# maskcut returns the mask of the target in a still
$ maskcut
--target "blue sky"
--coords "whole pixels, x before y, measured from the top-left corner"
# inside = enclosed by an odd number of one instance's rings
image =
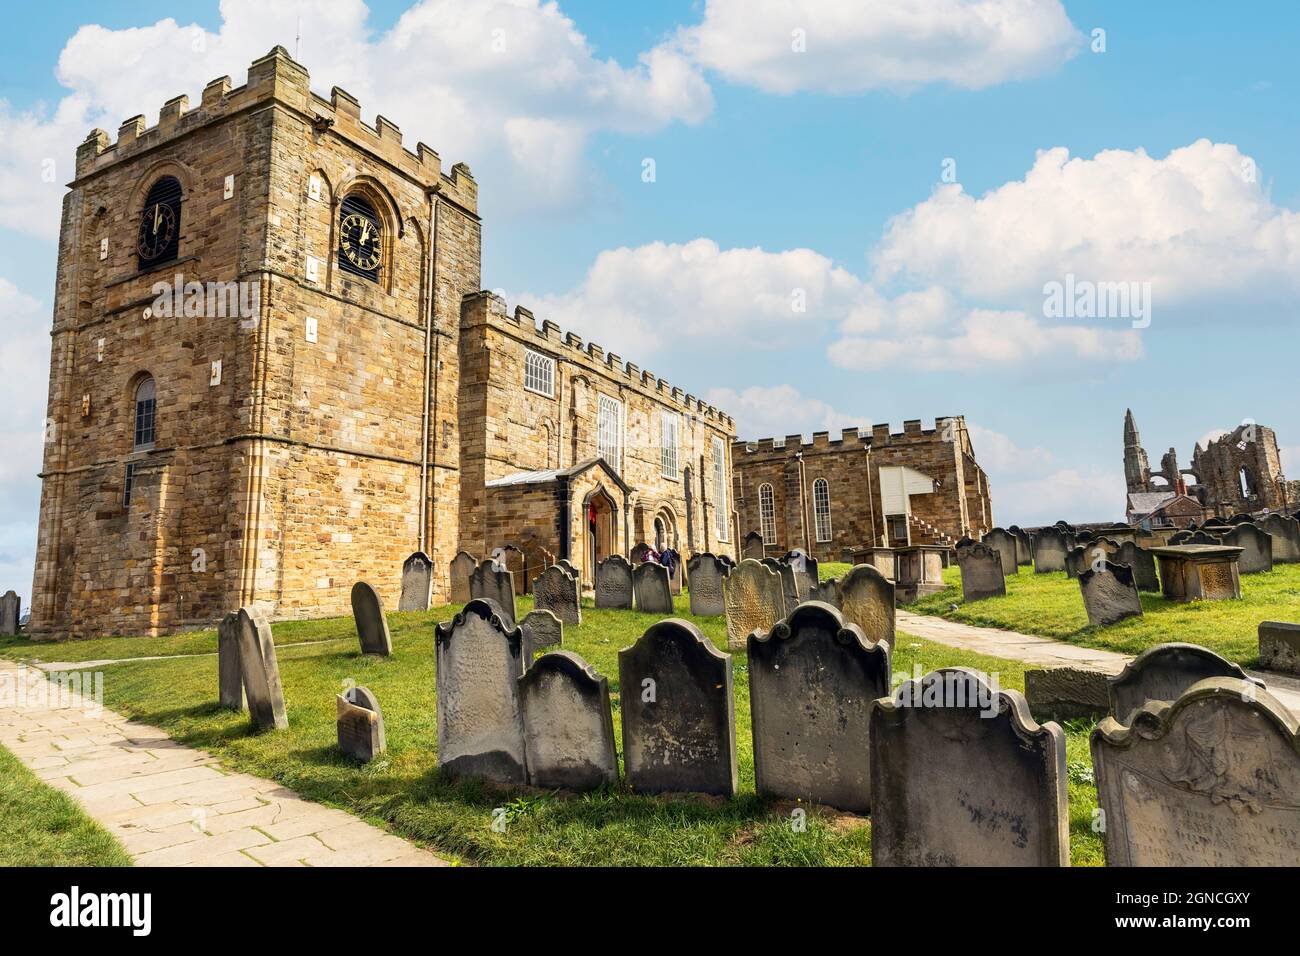
[[[1000,523],[1122,518],[1121,424],[1125,407],[1133,407],[1153,462],[1172,445],[1186,464],[1196,440],[1249,418],[1276,428],[1292,473],[1300,473],[1300,415],[1293,391],[1300,256],[1300,200],[1297,48],[1300,18],[1293,4],[989,1],[1002,20],[979,20],[963,0],[900,0],[893,4],[761,0],[642,4],[376,0],[144,3],[64,3],[11,14],[0,93],[0,307],[7,315],[0,436],[12,451],[0,465],[0,588],[30,593],[59,198],[78,142],[94,124],[109,130],[139,111],[153,124],[163,101],[226,72],[239,84],[248,61],[278,43],[292,50],[302,15],[302,59],[320,93],[337,83],[360,97],[364,116],[382,113],[441,152],[445,168],[462,159],[475,169],[484,215],[484,284],[730,410],[745,437],[965,413],[993,484],[995,516]],[[1069,275],[1096,282],[1151,283],[1151,325],[1136,330],[1125,316],[1063,320],[1043,315],[1043,285]],[[1093,52],[1093,29],[1105,29],[1105,52]],[[942,181],[945,160],[954,160],[956,183]],[[59,171],[54,183],[40,178],[47,159]]]

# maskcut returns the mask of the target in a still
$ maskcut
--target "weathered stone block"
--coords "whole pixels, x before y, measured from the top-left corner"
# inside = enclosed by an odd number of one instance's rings
[[[369,762],[386,751],[386,741],[383,717],[377,698],[367,687],[357,685],[336,696],[337,719],[336,726],[338,746],[343,753],[354,757],[363,762]]]
[[[1280,622],[1262,622],[1258,628],[1259,668],[1300,675],[1300,624]]]
[[[1055,719],[1100,718],[1110,714],[1108,676],[1105,672],[1072,667],[1052,667],[1041,669],[1026,669],[1025,674],[1025,697],[1033,716]]]

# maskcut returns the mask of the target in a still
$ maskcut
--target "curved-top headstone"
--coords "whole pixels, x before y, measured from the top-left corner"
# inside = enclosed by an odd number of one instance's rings
[[[386,750],[386,738],[382,713],[376,695],[366,687],[357,684],[336,697],[336,730],[338,746],[342,752],[368,763]]]
[[[411,611],[428,610],[431,602],[432,576],[433,565],[428,555],[421,551],[413,552],[403,563],[398,611]]]
[[[555,651],[543,655],[533,663],[519,680],[529,781],[534,786],[585,791],[618,782],[618,767],[607,678],[595,672],[580,656],[568,651]]]
[[[1019,561],[1018,556],[1018,542],[1015,536],[1005,529],[995,528],[982,535],[982,542],[998,551],[1002,561],[1004,575],[1018,574]]]
[[[1033,566],[1033,548],[1032,539],[1028,532],[1016,525],[1010,525],[1007,530],[1016,538],[1017,548],[1017,561],[1020,566]]]
[[[799,587],[792,567],[780,559],[774,558],[764,558],[761,563],[777,574],[781,580],[784,606],[787,613],[800,603]]]
[[[0,635],[11,636],[18,634],[21,613],[21,599],[15,591],[9,589],[0,599]]]
[[[1066,570],[1069,577],[1076,578],[1089,567],[1098,567],[1102,561],[1111,560],[1119,551],[1121,546],[1112,540],[1098,537],[1078,545],[1069,551],[1066,561]]]
[[[476,557],[463,550],[458,552],[449,564],[450,588],[450,599],[452,603],[463,604],[471,600],[470,578],[480,563]]]
[[[1128,726],[1112,717],[1104,720],[1092,731],[1091,746],[1099,804],[1105,815],[1104,843],[1106,866],[1225,867],[1300,866],[1300,739],[1295,716],[1271,695],[1233,677],[1213,677],[1196,682],[1169,705],[1157,704],[1139,709]]]
[[[1194,544],[1202,544],[1217,545],[1222,543],[1220,538],[1204,530],[1189,531],[1185,530],[1174,533],[1168,542],[1172,546]]]
[[[874,642],[887,641],[892,648],[895,638],[896,605],[895,586],[874,565],[854,565],[839,581],[839,610],[845,622],[853,624],[860,628],[868,640]]]
[[[1252,523],[1254,519],[1249,513],[1235,513],[1227,519],[1227,524],[1234,525],[1249,523]]]
[[[1159,593],[1160,587],[1155,557],[1150,551],[1138,545],[1133,541],[1124,541],[1112,559],[1117,563],[1129,566],[1132,570],[1135,583],[1139,591]]]
[[[641,793],[696,792],[732,797],[736,791],[738,777],[734,717],[732,657],[718,650],[693,624],[679,619],[668,619],[652,625],[634,645],[619,651],[619,664],[624,770],[628,786]]]
[[[846,622],[836,609],[826,603],[812,601],[802,604],[769,631],[752,633],[747,639],[755,778],[758,794],[813,802],[857,813],[870,812],[869,718],[871,701],[890,692],[890,642],[869,640],[856,624]]]
[[[524,583],[525,593],[531,593],[536,580],[546,569],[555,563],[553,553],[541,545],[538,539],[534,538],[524,543],[521,549],[524,566]]]
[[[525,670],[530,666],[536,654],[548,647],[562,647],[563,637],[563,623],[552,611],[545,609],[535,609],[523,617],[519,625],[523,633],[524,665]]]
[[[631,563],[634,565],[645,562],[648,558],[651,549],[647,543],[642,542],[637,544],[631,549],[630,556]]]
[[[741,556],[742,560],[751,558],[757,560],[761,560],[765,555],[765,545],[762,537],[757,531],[750,531],[745,537],[742,543]]]
[[[518,679],[524,671],[522,630],[503,617],[498,602],[474,598],[449,622],[440,623],[435,627],[437,741],[439,766],[454,776],[471,776],[506,784],[527,783],[523,722],[519,702]]]
[[[390,656],[392,652],[390,635],[380,596],[373,586],[364,581],[357,581],[351,591],[351,604],[362,653],[371,655]]]
[[[609,608],[630,609],[633,605],[633,589],[632,568],[624,556],[615,554],[605,558],[596,566],[594,585],[595,607],[600,608]]]
[[[1036,724],[1020,692],[1000,689],[977,673],[961,668],[947,668],[903,684],[893,696],[872,702],[870,737],[872,808],[872,862],[877,866],[1069,866],[1066,748],[1065,734],[1056,723]]]
[[[565,558],[560,558],[554,563],[563,569],[572,577],[577,581],[579,577],[579,572],[569,559]]]
[[[744,648],[749,635],[754,630],[767,630],[785,616],[785,596],[780,575],[762,562],[747,558],[739,563],[724,580],[723,589],[729,648]]]
[[[559,565],[553,565],[541,573],[533,583],[532,588],[535,598],[535,608],[552,611],[563,623],[576,626],[581,624],[581,608],[577,580]]]
[[[490,559],[480,563],[470,577],[470,585],[471,599],[482,599],[494,601],[500,609],[508,625],[513,627],[516,622],[515,596],[516,590],[513,572],[507,570],[496,560]]]
[[[958,563],[960,568],[964,602],[971,602],[997,596],[1004,596],[1006,592],[1002,561],[999,552],[981,543],[958,551]]]
[[[1238,559],[1238,571],[1242,574],[1267,572],[1273,569],[1273,544],[1271,535],[1251,523],[1237,523],[1231,531],[1222,536],[1221,543],[1225,545],[1244,548]]]
[[[1149,700],[1175,701],[1196,682],[1213,677],[1229,677],[1249,681],[1258,687],[1264,687],[1262,683],[1249,677],[1239,665],[1202,646],[1186,643],[1172,642],[1149,648],[1127,663],[1118,675],[1108,680],[1111,714],[1123,724],[1129,723],[1132,715]]]
[[[1086,567],[1079,577],[1080,591],[1091,626],[1107,626],[1129,617],[1142,616],[1143,612],[1140,597],[1131,568],[1121,564],[1113,564],[1103,558],[1098,563]]]
[[[282,687],[270,625],[260,610],[244,607],[239,610],[237,620],[241,674],[251,718],[262,729],[285,729],[288,725]]]
[[[1034,538],[1034,548],[1033,552],[1035,573],[1052,573],[1066,570],[1065,562],[1068,551],[1066,535],[1058,527],[1040,529]]]
[[[669,614],[673,613],[673,602],[667,569],[658,563],[648,561],[634,566],[632,573],[636,609],[644,613]]]
[[[725,614],[725,604],[723,596],[723,583],[728,573],[728,567],[712,553],[705,552],[694,555],[686,562],[687,578],[691,614],[695,616],[716,616]]]
[[[1272,536],[1272,559],[1275,564],[1300,562],[1300,523],[1296,519],[1274,512],[1258,522],[1258,527]]]

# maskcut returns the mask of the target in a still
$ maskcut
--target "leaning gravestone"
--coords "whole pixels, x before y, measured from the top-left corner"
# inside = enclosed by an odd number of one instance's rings
[[[847,623],[833,607],[818,601],[802,604],[769,631],[752,633],[747,640],[756,792],[762,795],[808,801],[862,814],[870,812],[870,779],[868,734],[871,701],[890,692],[890,646],[888,641],[870,641],[856,624]]]
[[[1295,674],[1300,674],[1300,624],[1283,622],[1266,621],[1259,624],[1258,631],[1259,668]]]
[[[732,797],[737,789],[738,774],[734,718],[732,657],[717,650],[692,623],[669,618],[650,627],[634,645],[619,651],[619,666],[625,778],[632,790],[643,793],[694,792]]]
[[[285,729],[288,725],[280,676],[270,625],[261,611],[244,607],[239,610],[236,623],[239,640],[239,658],[241,665],[241,675],[250,715],[260,729]]]
[[[673,613],[673,601],[667,569],[654,562],[645,562],[635,566],[632,571],[636,610],[644,613],[669,614]]]
[[[596,568],[594,586],[596,608],[611,608],[630,609],[633,605],[633,587],[632,570],[627,560],[620,555],[611,555],[599,563]]]
[[[856,565],[840,579],[839,587],[840,603],[838,607],[846,623],[856,624],[871,642],[887,641],[892,648],[895,638],[896,600],[894,583],[888,580],[873,565]]]
[[[1226,677],[1248,681],[1261,689],[1264,684],[1249,677],[1240,666],[1199,645],[1174,642],[1149,648],[1127,663],[1120,673],[1109,681],[1110,710],[1112,715],[1122,723],[1129,724],[1131,716],[1149,700],[1173,702],[1194,684],[1207,678]]]
[[[562,622],[575,626],[581,625],[581,611],[577,581],[561,567],[553,565],[541,573],[533,583],[532,588],[535,598],[535,608],[552,611]]]
[[[351,604],[362,653],[370,655],[390,656],[392,652],[390,635],[381,600],[376,590],[368,582],[360,581],[353,585],[351,593]]]
[[[8,590],[0,599],[0,635],[11,636],[18,634],[19,622],[21,615],[21,598],[12,590]]]
[[[958,561],[960,569],[963,594],[963,601],[967,603],[992,597],[1006,595],[1006,590],[1001,557],[998,552],[981,544],[961,549],[958,553]]]
[[[742,544],[741,555],[742,559],[750,559],[761,560],[765,555],[765,548],[762,536],[758,532],[752,531],[745,536]]]
[[[1040,529],[1035,536],[1033,553],[1035,573],[1041,574],[1064,571],[1066,556],[1069,550],[1065,533],[1058,527]]]
[[[1076,578],[1090,566],[1097,567],[1102,560],[1114,560],[1121,546],[1112,540],[1099,537],[1080,544],[1068,552],[1066,562],[1066,572],[1072,578]]]
[[[369,762],[386,750],[386,740],[382,713],[376,696],[367,687],[357,685],[336,696],[336,729],[338,746],[341,751],[364,762]]]
[[[1151,704],[1139,710],[1127,727],[1115,718],[1104,719],[1092,732],[1091,746],[1098,798],[1105,822],[1104,839],[1106,866],[1227,867],[1300,867],[1300,744],[1295,717],[1270,694],[1234,677],[1213,677],[1196,682],[1170,704]]]
[[[705,552],[691,557],[686,564],[691,615],[697,616],[718,616],[726,613],[723,591],[723,584],[728,572],[726,566],[715,555]]]
[[[398,611],[423,611],[430,609],[432,582],[432,573],[433,567],[431,559],[422,550],[412,553],[403,563]]]
[[[723,581],[724,602],[729,648],[746,648],[748,635],[756,629],[767,630],[785,616],[785,599],[780,576],[762,562],[745,558]]]
[[[494,601],[499,607],[508,626],[512,627],[516,624],[515,587],[513,572],[501,569],[495,560],[486,560],[477,566],[470,578],[471,599],[482,599]]]
[[[842,608],[843,602],[842,598],[841,579],[836,578],[818,582],[814,585],[809,596],[809,601],[818,601],[829,604],[838,610]]]
[[[218,639],[219,700],[222,707],[238,711],[243,710],[245,706],[240,649],[239,612],[230,612],[223,617],[218,627]]]
[[[1253,524],[1239,523],[1228,533],[1222,536],[1221,541],[1224,545],[1244,548],[1238,559],[1238,573],[1243,574],[1267,572],[1273,570],[1272,536]]]
[[[523,653],[524,669],[530,667],[537,653],[549,647],[560,647],[563,641],[563,622],[551,611],[544,609],[535,609],[524,616],[520,623],[520,627],[523,633]]]
[[[1107,626],[1130,617],[1142,616],[1143,612],[1140,596],[1131,569],[1121,564],[1113,564],[1103,559],[1097,565],[1089,566],[1079,576],[1080,591],[1091,626]]]
[[[450,585],[450,599],[452,603],[463,604],[471,600],[470,579],[480,562],[472,555],[460,550],[449,564]]]
[[[1131,541],[1124,541],[1113,557],[1115,563],[1127,565],[1132,569],[1134,581],[1139,591],[1159,593],[1160,587],[1155,556],[1148,550]]]
[[[874,866],[1069,866],[1066,748],[1065,735],[1057,723],[1036,724],[1021,693],[1001,689],[973,671],[948,667],[903,684],[894,695],[872,702],[870,734],[872,832],[872,857]]]
[[[1005,529],[995,528],[982,535],[982,542],[986,545],[999,552],[1002,562],[1004,575],[1018,574],[1018,542],[1015,536]]]
[[[1300,522],[1279,513],[1269,515],[1258,523],[1259,528],[1272,536],[1272,559],[1275,564],[1300,562]]]
[[[527,778],[523,724],[519,702],[518,679],[524,671],[522,630],[502,617],[499,603],[475,598],[451,621],[438,624],[435,629],[437,742],[439,766],[454,776],[472,776],[503,784],[524,784]]]
[[[519,681],[529,781],[532,786],[585,791],[618,782],[618,760],[615,745],[607,678],[596,673],[579,655],[566,651],[555,651],[544,655],[531,665]]]

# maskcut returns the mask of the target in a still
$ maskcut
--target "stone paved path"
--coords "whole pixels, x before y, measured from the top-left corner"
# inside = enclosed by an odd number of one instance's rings
[[[178,743],[160,729],[132,722],[110,710],[89,708],[79,696],[49,702],[48,683],[39,670],[0,660],[0,685],[13,692],[0,707],[0,744],[14,753],[42,780],[72,795],[88,813],[116,837],[138,865],[173,866],[445,866],[447,861],[345,812],[306,801],[274,781],[223,769],[215,757]]]
[[[1121,653],[1069,644],[1054,639],[999,629],[978,627],[937,617],[915,614],[899,608],[895,614],[898,630],[941,644],[1043,667],[1069,666],[1115,674],[1133,657]],[[1296,715],[1300,717],[1300,680],[1273,672],[1249,671],[1251,675],[1264,681],[1269,692]]]

